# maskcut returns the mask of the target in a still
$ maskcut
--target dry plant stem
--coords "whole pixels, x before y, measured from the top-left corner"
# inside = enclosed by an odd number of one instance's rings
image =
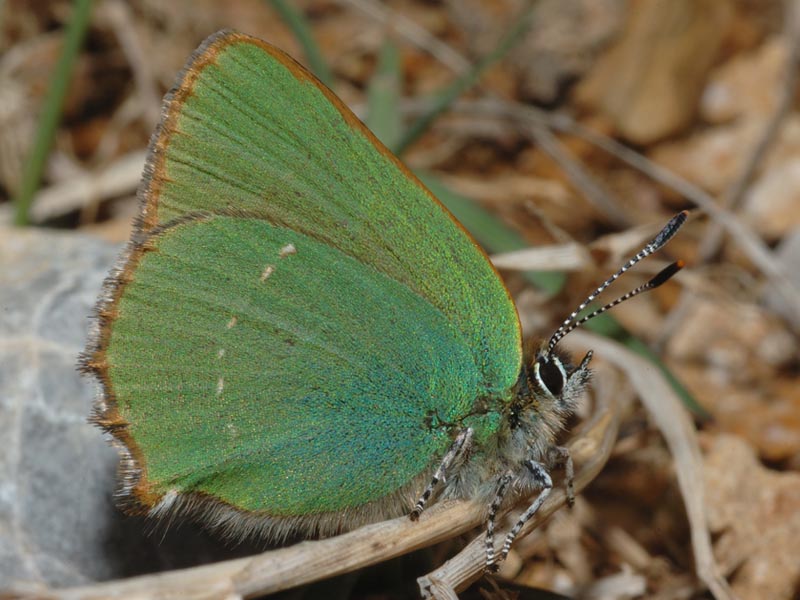
[[[800,4],[795,0],[786,0],[785,5],[785,12],[788,16],[785,36],[789,47],[786,65],[786,72],[776,108],[762,130],[761,134],[745,159],[736,178],[719,202],[719,206],[732,212],[739,208],[755,172],[778,137],[780,127],[791,110],[794,101],[797,84],[797,73],[800,62]],[[702,238],[698,250],[698,263],[705,263],[717,254],[723,241],[723,228],[718,221],[710,221]],[[683,319],[690,308],[692,294],[690,290],[684,290],[679,302],[671,312],[663,328],[665,334],[659,341],[659,345],[666,344],[668,333],[674,331],[673,325]]]
[[[607,137],[591,131],[574,122],[570,126],[564,125],[570,118],[559,116],[555,119],[563,129],[581,137],[612,154],[650,177],[654,180],[675,190],[704,211],[728,233],[731,240],[768,279],[793,311],[787,317],[794,330],[800,332],[800,290],[792,282],[788,274],[769,248],[756,234],[731,212],[718,206],[715,200],[700,188],[648,159],[639,153]]]
[[[617,227],[624,228],[631,225],[630,220],[619,207],[619,202],[610,195],[597,180],[588,173],[580,162],[573,158],[564,145],[553,135],[549,129],[539,124],[531,123],[531,136],[541,150],[551,157],[563,170],[573,184],[598,211]]]
[[[99,15],[107,20],[117,37],[124,55],[133,73],[136,93],[139,103],[139,108],[144,116],[149,128],[154,128],[159,121],[161,110],[161,95],[158,90],[156,80],[146,54],[142,47],[138,34],[133,24],[135,20],[130,5],[120,0],[114,0],[99,5]]]
[[[146,152],[142,150],[125,155],[93,172],[83,174],[41,190],[36,196],[30,213],[32,222],[37,223],[66,214],[74,210],[84,208],[93,201],[106,199],[131,193],[136,189],[144,166]]]
[[[527,249],[509,252],[490,256],[495,268],[522,271],[534,270],[551,271],[575,271],[588,270],[593,263],[590,254],[583,245],[573,242],[534,247]]]
[[[623,370],[662,434],[675,461],[676,474],[686,510],[691,532],[692,547],[697,574],[717,600],[728,600],[734,598],[733,593],[720,571],[713,554],[706,513],[701,455],[694,426],[680,400],[664,377],[650,362],[615,342],[583,331],[576,331],[571,334],[570,344],[578,343],[596,350],[597,354]]]
[[[577,493],[588,485],[600,471],[610,456],[616,439],[619,425],[619,415],[616,405],[616,399],[619,392],[618,381],[611,382],[611,375],[599,378],[607,384],[595,387],[598,392],[593,415],[583,427],[580,436],[569,444],[570,453],[578,466],[574,481]],[[458,554],[436,570],[417,580],[424,598],[443,600],[457,597],[457,592],[462,591],[484,574],[486,563],[485,534],[481,533]],[[526,523],[519,535],[520,539],[538,527],[557,510],[566,504],[566,496],[563,487],[557,487],[533,518]],[[495,536],[498,552],[506,536],[514,522],[498,529]]]
[[[472,63],[451,46],[443,42],[415,22],[404,15],[374,0],[339,0],[340,4],[352,6],[383,25],[391,27],[393,31],[421,49],[425,51],[456,73],[462,74],[468,71]]]
[[[253,557],[220,562],[214,564],[77,588],[45,591],[38,589],[27,594],[19,591],[18,598],[49,598],[56,600],[140,599],[144,597],[177,598],[195,600],[225,600],[254,597],[283,590],[348,572],[398,556],[451,538],[484,524],[486,506],[468,502],[440,502],[427,509],[416,523],[403,517],[363,527],[352,532],[324,540],[303,542],[290,547],[271,551]],[[576,489],[580,490],[595,476],[607,457],[616,435],[616,416],[609,403],[599,403],[594,415],[584,427],[584,432],[569,444],[576,467]],[[564,494],[554,492],[537,517],[522,532],[529,531],[565,502]],[[485,562],[484,536],[479,536],[481,569]]]
[[[740,206],[754,173],[776,140],[781,126],[793,106],[797,84],[798,68],[800,64],[800,3],[796,0],[786,0],[784,11],[787,17],[787,25],[785,35],[789,49],[787,58],[785,75],[779,97],[777,107],[766,124],[759,138],[750,151],[736,179],[720,202],[721,206],[729,210],[735,210]],[[707,261],[718,252],[722,239],[723,230],[719,223],[712,221],[699,248],[699,260],[703,262]]]

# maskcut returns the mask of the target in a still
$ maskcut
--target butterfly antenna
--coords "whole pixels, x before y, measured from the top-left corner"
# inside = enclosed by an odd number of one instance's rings
[[[656,237],[587,297],[568,317],[555,332],[548,343],[548,353],[552,352],[557,343],[568,333],[587,321],[617,305],[643,292],[651,290],[661,285],[678,272],[684,265],[684,261],[678,261],[668,266],[646,283],[578,320],[577,316],[607,288],[623,274],[637,263],[661,248],[670,240],[685,222],[688,216],[688,211],[684,210],[672,218],[659,233]]]

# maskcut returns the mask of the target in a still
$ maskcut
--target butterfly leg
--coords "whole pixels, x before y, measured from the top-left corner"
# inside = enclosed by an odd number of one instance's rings
[[[509,486],[513,480],[513,474],[508,472],[500,478],[495,497],[490,506],[487,520],[486,543],[486,569],[492,571],[497,569],[494,552],[494,530],[497,513],[508,490]]]
[[[412,521],[417,520],[424,509],[427,502],[440,481],[445,482],[447,470],[452,466],[454,462],[464,454],[471,444],[473,433],[473,428],[467,428],[459,433],[451,445],[434,474],[431,480],[426,487],[409,516]]]
[[[550,493],[553,486],[552,479],[545,465],[539,462],[532,460],[528,460],[524,462],[524,466],[529,470],[534,482],[541,490],[539,494],[534,501],[520,517],[506,537],[501,552],[500,561],[505,560],[515,539],[526,522],[532,518],[540,508]]]

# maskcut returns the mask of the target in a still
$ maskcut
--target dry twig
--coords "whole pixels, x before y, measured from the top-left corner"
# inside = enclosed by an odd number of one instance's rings
[[[676,474],[686,509],[691,531],[692,548],[698,577],[704,582],[717,600],[730,600],[734,597],[727,582],[722,576],[713,554],[706,512],[701,455],[694,426],[676,394],[664,377],[646,360],[611,340],[582,331],[572,332],[572,343],[581,343],[596,350],[598,354],[622,369],[633,386],[662,434],[675,461]]]

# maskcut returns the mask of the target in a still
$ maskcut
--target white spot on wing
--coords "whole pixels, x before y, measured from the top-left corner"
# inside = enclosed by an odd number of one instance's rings
[[[261,274],[260,279],[262,282],[269,278],[275,270],[275,267],[272,265],[267,265]]]
[[[288,243],[281,248],[279,252],[280,258],[284,258],[290,255],[293,255],[297,253],[297,249],[292,243]]]

